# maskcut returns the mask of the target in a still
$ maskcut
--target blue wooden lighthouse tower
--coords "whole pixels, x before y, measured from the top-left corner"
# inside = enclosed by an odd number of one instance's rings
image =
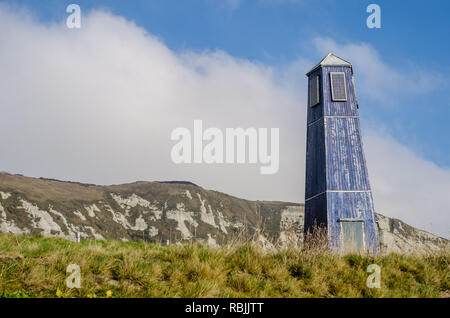
[[[358,104],[354,84],[352,64],[330,53],[307,74],[308,83],[307,139],[306,162],[305,214],[305,233],[310,232],[318,226],[326,229],[330,248],[335,251],[350,252],[363,252],[378,253],[379,249],[372,197],[361,137],[358,110]]]

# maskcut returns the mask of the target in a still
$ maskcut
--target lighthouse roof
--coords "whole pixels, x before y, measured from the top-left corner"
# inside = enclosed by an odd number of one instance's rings
[[[320,68],[326,66],[344,66],[352,68],[352,64],[348,62],[332,53],[328,53],[328,55],[324,57],[321,61],[306,74],[308,76],[315,71]]]

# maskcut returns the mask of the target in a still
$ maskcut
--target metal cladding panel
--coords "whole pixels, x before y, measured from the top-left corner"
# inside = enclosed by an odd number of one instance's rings
[[[325,132],[323,119],[322,119],[315,122],[307,127],[307,142],[306,157],[305,200],[326,190],[326,169],[325,162],[326,158],[325,151]]]
[[[378,251],[378,242],[376,230],[376,222],[374,214],[373,203],[371,192],[327,192],[327,201],[328,231],[332,249],[339,249],[341,242],[341,231],[339,219],[362,219],[364,222],[364,238],[366,250],[377,253]]]
[[[305,210],[304,231],[305,233],[310,232],[316,226],[327,226],[328,222],[327,221],[327,193],[323,193],[317,196],[312,199],[305,201]]]
[[[323,117],[323,87],[322,70],[320,69],[309,75],[308,84],[309,85],[309,79],[314,77],[315,76],[319,76],[319,103],[316,105],[312,107],[308,106],[310,105],[310,99],[309,94],[308,94],[307,113],[307,123],[309,124]],[[309,86],[308,87],[308,91],[309,93]]]
[[[362,145],[359,123],[359,118],[345,117],[347,118],[337,117],[329,117],[325,119],[326,158],[327,174],[327,190],[370,190],[370,187]]]
[[[353,85],[352,76],[352,72],[350,67],[325,67],[322,69],[323,99],[322,97],[323,107],[323,116],[358,116],[358,113],[356,103],[355,91]],[[332,101],[331,91],[330,72],[345,72],[345,78],[347,94],[347,101]]]

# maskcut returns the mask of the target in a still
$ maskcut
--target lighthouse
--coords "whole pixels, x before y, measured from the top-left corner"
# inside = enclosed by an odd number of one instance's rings
[[[324,228],[327,234],[329,246],[332,251],[342,252],[379,253],[379,247],[372,195],[363,148],[358,111],[358,105],[353,75],[353,67],[350,63],[330,53],[318,64],[306,74],[308,78],[307,127],[305,205],[305,233],[311,233],[317,228]]]

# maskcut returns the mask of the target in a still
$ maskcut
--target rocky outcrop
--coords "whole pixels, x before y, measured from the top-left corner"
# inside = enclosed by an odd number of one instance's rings
[[[444,239],[425,231],[417,229],[397,219],[387,217],[380,214],[376,214],[379,238],[382,251],[388,252],[405,253],[418,253],[438,251],[442,249],[450,249],[450,245],[448,240]]]

